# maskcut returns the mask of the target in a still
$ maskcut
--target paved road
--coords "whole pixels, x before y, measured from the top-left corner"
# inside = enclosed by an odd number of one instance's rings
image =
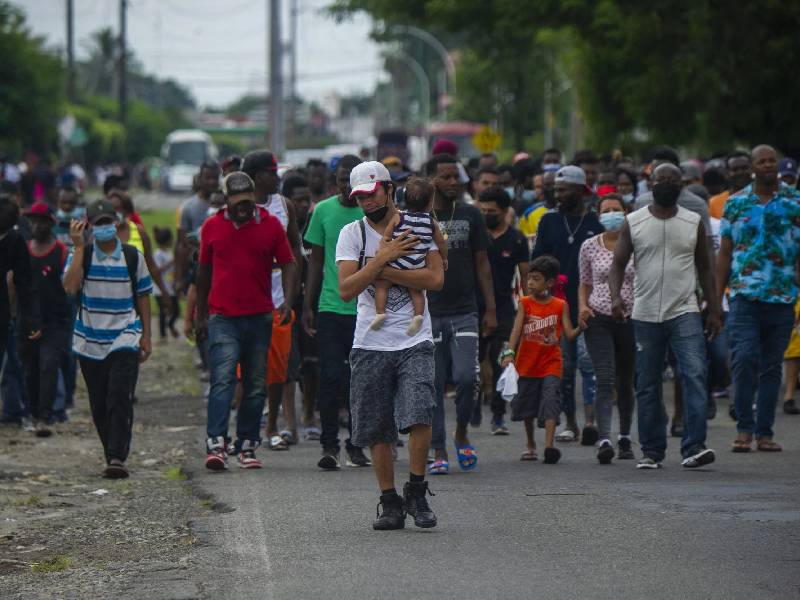
[[[198,455],[194,481],[201,493],[212,494],[221,511],[193,524],[204,545],[195,558],[194,572],[206,597],[301,598],[703,598],[797,598],[800,594],[800,418],[779,417],[776,437],[786,445],[782,455],[734,455],[727,450],[734,435],[734,423],[722,412],[710,426],[710,445],[718,450],[718,461],[705,470],[687,471],[679,463],[678,440],[672,440],[664,470],[638,472],[630,460],[603,467],[594,461],[592,448],[562,444],[564,457],[558,466],[519,462],[524,436],[521,424],[513,424],[511,438],[491,437],[485,425],[473,436],[480,455],[480,467],[473,473],[452,472],[431,482],[439,526],[432,530],[415,529],[410,522],[402,532],[375,532],[370,528],[378,496],[370,470],[345,468],[340,472],[322,472],[315,468],[319,448],[306,442],[285,453],[261,451],[266,469],[249,473],[236,468],[220,475],[203,472]],[[408,463],[402,453],[396,469],[405,478]]]

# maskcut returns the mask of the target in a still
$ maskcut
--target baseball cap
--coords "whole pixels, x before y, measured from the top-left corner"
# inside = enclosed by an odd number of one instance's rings
[[[783,158],[779,163],[779,175],[781,176],[788,175],[797,176],[798,172],[798,166],[797,161],[791,158]]]
[[[87,219],[90,224],[95,224],[100,218],[109,217],[116,220],[117,216],[115,208],[112,202],[104,198],[96,200],[89,205],[87,209]]]
[[[223,181],[223,192],[227,198],[228,197],[245,193],[251,193],[255,191],[253,180],[244,171],[236,171],[227,175]]]
[[[54,221],[55,219],[53,211],[51,207],[45,202],[37,201],[26,211],[25,210],[24,215],[28,217],[35,216],[48,217]]]
[[[381,183],[391,181],[391,176],[387,168],[381,163],[377,161],[368,161],[359,164],[354,167],[350,173],[351,197],[356,194],[370,194],[374,193]]]
[[[564,183],[576,185],[582,185],[587,193],[591,193],[593,191],[587,186],[585,172],[579,167],[571,165],[567,165],[558,170],[555,177],[555,183],[563,182]]]

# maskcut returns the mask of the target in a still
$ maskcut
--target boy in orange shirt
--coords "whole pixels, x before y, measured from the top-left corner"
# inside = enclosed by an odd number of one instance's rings
[[[560,416],[560,383],[562,375],[563,360],[560,345],[562,331],[570,342],[580,334],[580,328],[574,328],[570,320],[568,305],[564,300],[552,296],[552,289],[556,284],[560,267],[558,260],[551,256],[543,255],[531,261],[526,286],[529,295],[521,299],[507,349],[501,355],[501,366],[505,367],[513,361],[519,375],[518,394],[511,403],[512,421],[524,421],[527,435],[527,448],[520,460],[537,460],[536,447],[534,439],[534,418],[545,431],[544,463],[553,465],[559,461],[561,453],[554,445],[555,432]]]

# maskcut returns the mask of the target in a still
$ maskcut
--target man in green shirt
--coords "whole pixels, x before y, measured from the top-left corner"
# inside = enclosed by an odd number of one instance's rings
[[[349,380],[349,366],[348,359],[352,346],[356,322],[356,300],[346,302],[341,299],[338,283],[338,270],[335,259],[336,247],[340,231],[346,225],[363,217],[363,212],[355,199],[350,199],[350,171],[362,160],[352,155],[346,155],[338,161],[336,176],[339,193],[316,204],[305,234],[305,241],[312,245],[308,268],[302,320],[306,333],[317,340],[320,374],[317,402],[320,415],[322,456],[317,465],[324,470],[340,469],[339,410],[339,400],[342,383]],[[346,465],[355,467],[371,466],[362,449],[351,445],[349,436],[345,443],[347,458]]]

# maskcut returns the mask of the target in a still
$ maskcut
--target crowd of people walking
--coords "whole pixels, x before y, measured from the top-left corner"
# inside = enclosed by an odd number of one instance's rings
[[[470,435],[488,416],[491,435],[510,436],[506,418],[525,423],[520,460],[559,463],[562,444],[593,446],[598,463],[632,460],[640,470],[662,468],[670,435],[679,438],[682,467],[696,468],[715,462],[715,451],[707,446],[707,425],[722,398],[730,397],[727,413],[738,423],[732,452],[779,452],[774,435],[776,408],[797,416],[795,395],[800,364],[800,192],[796,189],[797,164],[766,145],[700,160],[681,161],[674,149],[658,148],[640,165],[618,153],[601,157],[584,150],[568,161],[553,147],[536,156],[520,153],[506,166],[493,153],[462,161],[453,142],[440,140],[418,174],[394,157],[372,162],[353,155],[286,168],[266,149],[200,167],[193,195],[179,206],[175,235],[168,227],[146,231],[122,179],[111,180],[100,199],[90,201],[66,178],[55,195],[27,204],[14,183],[0,181],[0,352],[4,422],[18,424],[45,438],[73,405],[77,367],[85,380],[92,417],[103,447],[106,478],[127,478],[138,368],[152,353],[150,292],[157,297],[159,339],[181,336],[176,325],[183,307],[183,333],[196,347],[208,408],[205,468],[224,472],[232,459],[245,470],[262,468],[259,447],[285,452],[302,440],[320,443],[319,470],[373,466],[380,494],[376,529],[402,529],[408,514],[418,527],[434,527],[438,521],[428,502],[428,477],[479,469],[481,451]],[[409,476],[398,494],[394,469],[399,447],[408,448]],[[665,404],[663,387],[674,380],[674,410]],[[454,402],[454,423],[447,424],[446,403]],[[536,428],[545,430],[539,446]]]

